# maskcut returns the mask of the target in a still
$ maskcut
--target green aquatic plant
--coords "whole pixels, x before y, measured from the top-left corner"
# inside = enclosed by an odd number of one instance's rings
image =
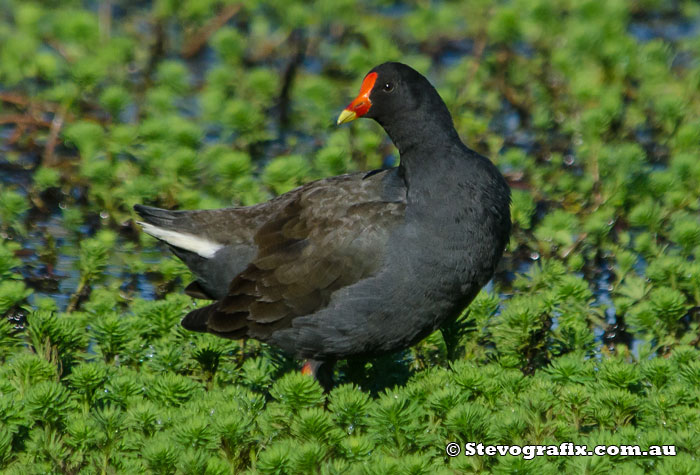
[[[306,159],[301,156],[296,155],[287,157],[279,157],[269,163],[265,169],[262,179],[275,193],[280,194],[287,192],[302,183],[309,172],[309,167]]]
[[[11,189],[0,186],[0,229],[7,231],[11,229],[19,233],[25,233],[26,231],[19,218],[22,214],[26,212],[30,207],[25,196]]]
[[[87,341],[85,334],[83,333],[84,325],[79,315],[62,316],[54,312],[42,310],[36,310],[27,315],[28,331],[28,337],[34,351],[38,354],[44,355],[49,361],[55,361],[59,366],[59,371],[63,374],[69,374],[72,366],[78,358]]]
[[[27,289],[24,282],[16,280],[5,280],[0,283],[0,315],[4,315],[9,311],[18,305],[23,304],[32,293],[31,289]]]
[[[700,290],[698,199],[700,195],[699,42],[693,32],[700,10],[692,0],[550,2],[542,0],[406,3],[300,2],[157,1],[151,2],[48,2],[9,0],[0,5],[0,236],[0,412],[0,471],[10,473],[311,473],[562,473],[694,473],[698,451],[699,318]],[[299,364],[266,345],[191,334],[178,326],[182,316],[196,304],[181,292],[192,277],[184,265],[134,227],[133,203],[187,209],[256,204],[317,178],[392,165],[398,157],[375,123],[337,129],[331,126],[369,68],[387,60],[402,60],[428,76],[446,101],[464,143],[493,159],[512,185],[514,232],[494,282],[454,323],[406,351],[365,362],[341,362],[330,394],[297,372]],[[502,444],[676,444],[676,457],[447,457],[445,443],[466,438]]]

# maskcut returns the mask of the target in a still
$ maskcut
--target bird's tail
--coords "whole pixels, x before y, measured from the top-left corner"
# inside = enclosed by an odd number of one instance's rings
[[[133,209],[144,219],[136,222],[142,226],[144,232],[168,244],[174,248],[194,253],[204,258],[211,258],[219,250],[224,247],[224,245],[193,232],[185,211],[172,211],[136,204]]]

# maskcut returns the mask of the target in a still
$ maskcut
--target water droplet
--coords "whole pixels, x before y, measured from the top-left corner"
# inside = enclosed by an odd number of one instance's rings
[[[530,255],[530,259],[533,260],[538,260],[540,258],[540,254],[537,252],[532,252]]]
[[[105,211],[101,211],[100,213],[100,217],[103,219],[107,219],[109,217],[109,213]]]

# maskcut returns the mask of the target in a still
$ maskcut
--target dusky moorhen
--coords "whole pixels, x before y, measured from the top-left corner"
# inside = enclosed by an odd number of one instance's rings
[[[331,384],[332,366],[336,359],[373,356],[401,350],[419,341],[446,322],[455,319],[491,277],[510,237],[510,190],[504,178],[490,160],[469,149],[460,140],[447,107],[427,79],[407,65],[391,62],[373,68],[364,78],[359,94],[339,116],[338,125],[362,117],[372,118],[382,126],[400,152],[399,167],[343,175],[317,180],[255,206],[211,210],[171,211],[136,204],[144,231],[166,243],[198,278],[185,289],[190,296],[216,301],[190,311],[181,322],[185,328],[229,338],[253,338],[276,345],[288,354],[309,360],[304,368],[327,387]]]

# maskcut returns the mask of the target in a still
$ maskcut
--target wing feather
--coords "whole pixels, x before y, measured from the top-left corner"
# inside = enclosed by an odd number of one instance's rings
[[[405,195],[386,198],[380,173],[367,180],[362,180],[362,173],[315,182],[280,197],[278,209],[260,225],[253,238],[258,254],[230,284],[228,294],[216,304],[206,307],[208,330],[223,336],[235,337],[246,336],[265,340],[274,331],[289,327],[294,317],[311,314],[326,306],[335,291],[372,275],[380,268],[382,256],[392,230],[403,222],[405,209]],[[204,309],[198,309],[200,321]]]

